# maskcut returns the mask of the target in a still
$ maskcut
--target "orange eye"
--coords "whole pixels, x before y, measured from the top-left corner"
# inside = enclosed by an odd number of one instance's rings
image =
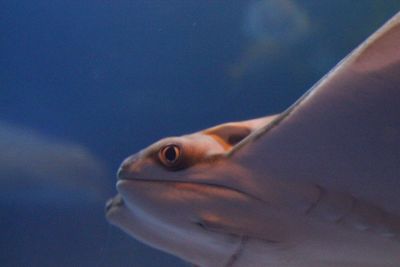
[[[181,150],[179,146],[173,144],[163,147],[160,151],[159,156],[162,163],[168,167],[172,167],[176,165],[179,160],[181,156]]]

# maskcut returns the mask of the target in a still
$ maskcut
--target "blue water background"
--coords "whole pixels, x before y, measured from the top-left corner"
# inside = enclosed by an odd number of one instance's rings
[[[400,8],[398,0],[375,1],[371,0],[356,1],[300,0],[274,1],[272,13],[253,11],[263,9],[261,1],[149,0],[122,1],[1,0],[0,6],[0,122],[63,142],[78,144],[96,156],[104,169],[105,178],[94,184],[102,192],[100,197],[93,198],[84,193],[94,189],[78,180],[66,191],[56,176],[40,186],[26,174],[0,172],[0,229],[0,266],[189,266],[187,263],[141,244],[107,223],[104,217],[104,202],[115,193],[115,172],[122,159],[162,137],[193,132],[222,122],[248,119],[279,112],[294,101],[344,56]],[[286,14],[279,4],[292,1],[300,14]],[[17,159],[17,166],[22,169],[28,167]],[[271,24],[268,16],[273,15],[279,18]],[[33,154],[41,158],[41,149]],[[30,179],[30,183],[27,187],[23,181]]]

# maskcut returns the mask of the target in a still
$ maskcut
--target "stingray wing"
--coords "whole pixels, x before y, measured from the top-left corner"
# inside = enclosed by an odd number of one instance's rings
[[[292,106],[273,122],[258,130],[236,146],[231,153],[231,159],[276,179],[314,183],[340,191],[345,191],[368,200],[400,214],[400,12],[342,61]]]

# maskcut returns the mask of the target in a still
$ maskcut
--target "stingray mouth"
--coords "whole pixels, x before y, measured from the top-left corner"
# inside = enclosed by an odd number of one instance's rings
[[[106,202],[105,207],[105,213],[107,218],[110,219],[109,216],[115,211],[125,206],[124,201],[121,195],[119,194],[115,195],[117,196],[111,198]]]
[[[131,178],[129,179],[119,179],[117,183],[117,188],[122,189],[128,187],[135,186],[135,184],[139,184],[151,186],[163,186],[176,189],[177,190],[196,193],[199,194],[210,194],[217,193],[220,195],[224,195],[227,197],[233,197],[233,196],[250,198],[261,201],[259,198],[239,189],[221,184],[192,181],[165,180],[153,179],[149,179]]]
[[[141,178],[140,174],[132,172],[129,168],[138,158],[132,156],[123,161],[116,174],[117,178],[117,188],[120,188],[132,186],[134,183],[139,184],[147,184],[149,185],[173,187],[179,190],[203,192],[215,190],[222,191],[228,191],[248,196],[252,198],[257,198],[244,191],[231,186],[218,183],[199,181],[187,181],[179,179],[163,179]]]

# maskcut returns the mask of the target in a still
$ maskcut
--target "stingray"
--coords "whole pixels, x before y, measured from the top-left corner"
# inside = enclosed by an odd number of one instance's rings
[[[398,13],[349,55],[290,107],[280,114],[242,122],[222,124],[193,134],[163,139],[124,160],[118,172],[117,195],[106,204],[106,215],[109,221],[140,241],[199,266],[210,267],[216,266],[333,267],[389,267],[400,266],[400,13]]]

